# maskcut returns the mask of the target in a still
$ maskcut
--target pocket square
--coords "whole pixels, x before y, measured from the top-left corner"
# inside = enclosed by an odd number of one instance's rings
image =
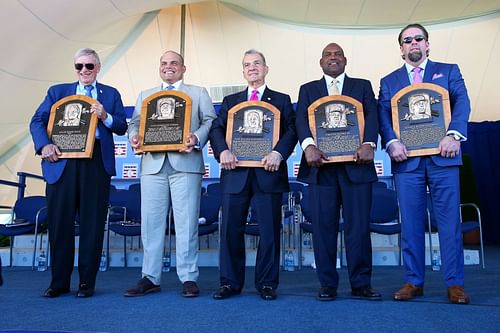
[[[444,76],[442,73],[435,73],[434,75],[433,73],[432,80],[434,80],[440,78]]]

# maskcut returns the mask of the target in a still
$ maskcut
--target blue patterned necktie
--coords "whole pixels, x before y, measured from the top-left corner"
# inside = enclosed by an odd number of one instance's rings
[[[85,95],[89,97],[92,97],[92,93],[91,93],[94,87],[91,85],[88,85],[84,86],[85,91]]]
[[[174,90],[175,87],[172,85],[170,85],[166,87],[166,90]]]

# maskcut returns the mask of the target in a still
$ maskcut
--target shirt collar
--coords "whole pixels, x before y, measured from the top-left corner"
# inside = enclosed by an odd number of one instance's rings
[[[266,84],[263,84],[263,85],[257,88],[257,90],[259,93],[259,98],[262,98],[264,91],[266,88]],[[251,95],[254,88],[248,87],[247,92],[247,99],[249,99]]]
[[[408,73],[408,75],[414,74],[412,72],[415,67],[414,66],[409,64],[406,62],[405,61],[405,66]],[[428,58],[426,58],[422,63],[417,66],[418,68],[419,66],[422,70],[422,76],[423,78],[423,73],[425,70],[428,60]]]
[[[182,82],[182,80],[180,80],[176,82],[172,84],[171,84],[164,82],[162,82],[161,86],[162,90],[166,89],[169,86],[173,86],[174,88],[174,90],[178,90],[180,86],[180,85]]]

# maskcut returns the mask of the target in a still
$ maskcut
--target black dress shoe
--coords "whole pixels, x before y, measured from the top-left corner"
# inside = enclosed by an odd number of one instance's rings
[[[332,287],[321,287],[319,291],[317,299],[321,301],[331,301],[335,300],[337,295],[337,291],[336,288]]]
[[[63,294],[69,293],[69,288],[54,288],[48,287],[44,292],[42,296],[45,297],[50,298],[54,298],[59,296]]]
[[[181,293],[183,297],[195,297],[199,296],[200,292],[200,291],[195,281],[187,281],[183,283],[182,291]]]
[[[213,298],[217,300],[225,299],[231,297],[231,296],[240,294],[240,291],[233,289],[231,286],[227,285],[221,285],[218,290],[213,294]]]
[[[277,297],[276,290],[273,288],[269,286],[263,286],[259,291],[260,294],[262,299],[267,300],[275,300]]]
[[[91,287],[86,284],[80,284],[78,291],[76,296],[80,298],[85,298],[93,296],[94,292],[95,291],[93,287]]]
[[[351,296],[351,297],[355,299],[374,300],[381,300],[382,298],[381,294],[374,290],[370,288],[361,288],[359,289],[352,289]]]

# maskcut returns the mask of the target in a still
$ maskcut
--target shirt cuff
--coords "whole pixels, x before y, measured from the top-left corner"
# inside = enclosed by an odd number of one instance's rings
[[[461,138],[460,142],[461,141],[467,141],[467,138],[464,136],[459,132],[455,130],[448,130],[446,134],[446,135],[450,135],[451,133],[451,135],[455,134]]]
[[[194,149],[200,150],[201,148],[199,137],[194,133],[192,134],[195,136],[197,140],[195,146],[194,144]]]
[[[278,151],[274,150],[273,149],[271,153],[273,153],[277,154],[280,158],[282,160],[283,160],[283,156]]]
[[[376,143],[372,142],[364,142],[361,144],[365,145],[369,145],[374,149],[376,149]]]
[[[386,150],[388,150],[389,146],[394,142],[400,141],[397,139],[393,139],[389,141],[388,141],[385,147]]]
[[[309,145],[313,145],[316,146],[313,138],[309,137],[307,138],[306,138],[302,141],[301,146],[302,150],[305,151],[305,150]]]
[[[111,127],[113,123],[113,118],[111,114],[109,113],[107,113],[107,118],[103,121],[102,122],[107,128],[111,128]]]

